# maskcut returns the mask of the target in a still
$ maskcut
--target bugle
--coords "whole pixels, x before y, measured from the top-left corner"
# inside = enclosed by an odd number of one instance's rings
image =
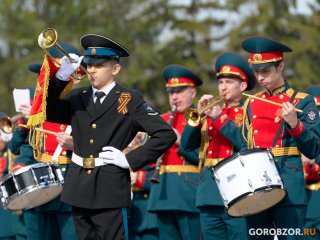
[[[157,159],[156,165],[152,176],[150,179],[151,183],[153,183],[158,184],[160,181],[160,168],[162,163],[162,159],[163,155]],[[172,126],[174,115],[176,111],[176,105],[173,105],[170,115],[168,123],[172,128]]]
[[[43,30],[38,37],[38,44],[47,54],[53,61],[59,65],[60,65],[49,53],[47,50],[49,48],[53,47],[55,48],[64,55],[72,62],[75,62],[75,60],[71,58],[67,52],[57,43],[58,35],[57,31],[53,28],[48,28],[44,30]],[[81,65],[80,65],[79,69],[87,74],[91,76],[91,75],[87,70],[86,68]],[[75,79],[80,79],[79,77]],[[83,78],[84,76],[80,77]]]
[[[224,97],[220,97],[214,98],[214,97],[205,101],[204,105],[199,108],[200,109],[190,108],[185,111],[185,112],[184,116],[187,123],[189,125],[193,127],[199,126],[199,125],[201,122],[203,117],[203,113],[207,110],[211,108],[215,105],[224,100]]]

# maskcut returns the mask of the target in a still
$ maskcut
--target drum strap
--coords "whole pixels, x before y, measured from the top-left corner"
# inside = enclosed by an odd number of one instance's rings
[[[281,133],[285,123],[285,122],[282,118],[282,120],[278,129],[272,143],[272,148],[275,147],[277,141],[280,135],[280,133]],[[294,90],[294,92],[292,96],[291,97],[289,102],[292,103],[297,93],[298,92]]]

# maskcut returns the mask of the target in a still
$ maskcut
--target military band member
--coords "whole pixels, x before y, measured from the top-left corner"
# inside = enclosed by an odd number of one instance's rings
[[[201,97],[198,104],[198,109],[209,107],[203,113],[206,118],[203,120],[193,119],[189,119],[189,124],[186,126],[182,135],[180,148],[187,152],[200,147],[200,167],[204,167],[200,175],[200,182],[197,190],[196,205],[200,210],[200,216],[201,228],[203,232],[203,239],[247,239],[246,225],[244,218],[233,218],[228,216],[225,211],[223,202],[218,189],[216,182],[212,180],[211,168],[221,161],[239,151],[241,147],[241,137],[239,129],[243,119],[243,114],[241,94],[244,90],[252,90],[254,86],[255,80],[253,73],[244,59],[235,53],[227,52],[217,58],[215,66],[220,98],[214,98],[212,94],[207,94]],[[210,101],[215,102],[222,98],[223,100],[211,106]]]
[[[318,111],[314,101],[313,97],[305,93],[295,91],[290,86],[283,75],[285,65],[284,56],[284,52],[290,52],[293,50],[283,44],[267,38],[257,36],[248,38],[242,42],[242,48],[246,51],[250,53],[249,64],[255,75],[258,82],[265,89],[261,92],[256,94],[257,97],[280,104],[280,106],[258,99],[250,98],[245,102],[246,110],[246,115],[243,126],[243,134],[245,138],[246,147],[249,149],[256,148],[271,148],[275,158],[275,162],[281,178],[288,195],[281,204],[259,214],[247,217],[247,223],[248,229],[269,228],[293,228],[302,230],[304,217],[304,209],[307,202],[301,157],[301,153],[312,159],[319,155],[320,148],[319,144],[320,126]],[[271,239],[274,237],[269,235],[259,236],[250,235],[249,239]],[[279,235],[278,239],[295,239],[299,237],[295,235],[290,236]],[[296,112],[295,108],[302,110],[302,112]]]
[[[23,215],[21,215],[21,212],[14,212],[7,210],[3,209],[2,203],[0,203],[0,223],[1,221],[0,230],[0,240],[6,240],[25,239],[26,235],[24,226]],[[13,133],[6,133],[1,127],[0,132],[0,180],[4,182],[5,186],[8,186],[4,180],[4,177],[11,173],[12,163],[13,159],[13,155],[7,147],[13,136]],[[8,115],[0,111],[0,121],[8,116]]]
[[[197,166],[198,160],[196,150],[187,154],[179,152],[180,137],[186,124],[184,117],[184,111],[193,106],[192,105],[197,92],[196,88],[202,84],[202,80],[195,74],[183,66],[177,65],[168,65],[163,71],[163,76],[169,96],[169,103],[172,110],[175,106],[177,110],[161,115],[167,121],[171,121],[172,126],[178,136],[176,143],[163,155],[160,171],[160,182],[152,185],[151,189],[148,210],[157,214],[160,239],[179,239],[187,240],[200,239],[201,235],[200,228],[199,213],[195,206],[195,197],[198,181],[199,172]]]
[[[302,159],[304,164],[304,170],[306,183],[307,199],[307,204],[305,218],[305,222],[304,227],[309,230],[309,234],[305,234],[305,239],[319,239],[320,235],[320,209],[319,205],[320,197],[320,161],[318,156],[316,163],[316,159],[310,159],[302,155]],[[320,86],[311,86],[305,91],[314,97],[319,111],[320,107]]]
[[[73,54],[68,54],[74,61],[70,61],[67,57],[62,57],[60,69],[53,75],[49,85],[47,103],[47,121],[71,124],[74,144],[74,150],[71,163],[66,176],[62,193],[61,200],[71,205],[77,233],[79,239],[127,239],[128,231],[127,224],[127,209],[130,204],[131,189],[129,168],[135,171],[152,162],[171,146],[176,139],[175,135],[170,126],[164,122],[154,109],[146,104],[141,94],[133,90],[121,86],[114,81],[121,68],[120,59],[129,56],[130,52],[119,44],[112,40],[102,36],[89,33],[81,38],[81,45],[86,51],[83,62],[87,64],[88,77],[91,84],[90,86],[74,89],[63,99],[58,98],[64,89],[71,74],[78,69],[83,58]],[[123,148],[127,147],[138,131],[145,132],[151,137],[143,147],[139,147],[127,154],[122,153]]]
[[[19,124],[25,124],[29,116],[34,94],[35,91],[33,87],[28,87],[30,94],[30,104],[24,104],[19,107],[20,112],[22,117],[15,125],[17,126],[13,132],[13,136],[8,146],[11,151],[16,157],[12,167],[12,171],[16,171],[24,167],[37,163],[33,155],[33,150],[29,143],[28,133],[29,135],[29,129],[23,127],[19,127]],[[23,217],[25,226],[26,236],[27,239],[31,239],[40,240],[39,227],[38,215],[36,207],[31,209],[23,210]],[[31,64],[29,66],[29,70],[32,71],[39,69],[39,65]]]

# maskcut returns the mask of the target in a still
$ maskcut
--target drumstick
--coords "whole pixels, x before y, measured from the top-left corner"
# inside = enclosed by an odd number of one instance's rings
[[[275,102],[259,97],[253,95],[245,94],[247,93],[243,93],[241,94],[255,99],[257,99],[268,103],[282,107],[283,105],[279,103]],[[295,108],[293,109],[297,112],[298,112],[302,113],[303,111],[301,109]]]
[[[49,130],[47,130],[40,128],[32,128],[35,129],[37,131],[43,132],[49,134],[51,134],[57,136],[57,133]],[[19,124],[19,126],[30,129],[30,127],[26,125],[22,124]]]

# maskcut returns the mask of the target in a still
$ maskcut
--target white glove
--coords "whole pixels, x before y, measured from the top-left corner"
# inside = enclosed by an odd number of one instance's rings
[[[70,53],[69,55],[74,61],[72,62],[67,56],[63,56],[61,59],[61,66],[59,70],[57,71],[56,76],[59,79],[64,81],[68,81],[72,73],[74,73],[79,67],[81,63],[84,56],[79,57],[79,56],[73,53]]]
[[[99,158],[103,159],[104,163],[107,164],[112,164],[120,167],[125,169],[129,169],[130,166],[126,158],[124,153],[123,153],[119,150],[115,148],[110,146],[107,146],[102,148],[102,152],[99,153]]]

